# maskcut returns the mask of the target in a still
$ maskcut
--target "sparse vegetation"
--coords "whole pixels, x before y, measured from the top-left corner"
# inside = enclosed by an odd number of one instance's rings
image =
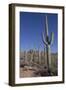
[[[48,72],[48,67],[47,67],[47,58],[45,58],[43,55],[44,55],[44,52],[43,51],[40,52],[40,55],[38,56],[39,51],[34,51],[34,53],[33,53],[34,55],[33,55],[33,58],[31,62],[31,52],[29,51],[27,52],[26,53],[22,52],[20,53],[20,56],[21,58],[20,58],[20,77],[29,77],[30,76],[30,77],[38,77],[38,76],[56,76],[57,75],[57,67],[59,67],[57,66],[57,60],[59,60],[57,59],[57,53],[56,54],[51,54],[51,66],[52,68],[51,68],[51,75],[49,74],[50,72]],[[24,56],[27,56],[27,58],[24,57]],[[26,73],[29,73],[29,74],[26,74]],[[24,55],[25,53],[26,55]],[[24,74],[26,74],[25,76]],[[46,54],[46,53],[45,53]],[[41,58],[41,59],[40,58]],[[40,59],[40,60],[39,59]],[[40,63],[41,62],[41,63]]]

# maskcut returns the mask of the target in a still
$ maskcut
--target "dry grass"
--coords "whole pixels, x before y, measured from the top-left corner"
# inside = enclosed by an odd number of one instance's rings
[[[20,66],[20,75],[21,79],[23,77],[36,77],[49,76],[57,76],[57,69],[58,65],[57,60],[57,54],[52,54],[51,58],[52,62],[52,66],[51,73],[50,75],[47,68],[46,61],[47,61],[46,58],[45,59],[43,55],[40,62],[42,63],[39,63],[38,60],[38,54],[36,54],[33,60],[33,62],[29,62],[31,61],[30,58],[30,53],[28,56],[26,61],[25,62],[24,55],[25,54],[21,53]],[[44,63],[44,61],[45,61],[45,62]]]

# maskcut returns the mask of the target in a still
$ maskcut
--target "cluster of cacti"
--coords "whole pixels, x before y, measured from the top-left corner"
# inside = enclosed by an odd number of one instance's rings
[[[50,46],[53,42],[54,37],[54,33],[52,31],[51,33],[51,37],[49,36],[48,31],[48,26],[47,15],[46,17],[46,21],[45,28],[45,32],[46,33],[42,32],[42,39],[43,43],[46,48],[47,61],[48,72],[49,71],[51,70],[51,55]]]

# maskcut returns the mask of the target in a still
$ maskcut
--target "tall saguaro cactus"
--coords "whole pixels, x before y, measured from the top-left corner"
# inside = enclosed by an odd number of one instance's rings
[[[47,15],[46,17],[45,30],[45,35],[43,31],[42,36],[42,40],[44,44],[46,47],[47,60],[47,64],[48,70],[50,73],[51,65],[51,55],[50,46],[53,42],[54,37],[54,33],[52,32],[51,31],[51,36],[49,36],[48,25]]]

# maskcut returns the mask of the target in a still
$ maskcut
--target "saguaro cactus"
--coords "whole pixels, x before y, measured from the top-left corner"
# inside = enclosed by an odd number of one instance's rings
[[[38,47],[38,63],[41,64],[41,53]]]
[[[43,42],[46,47],[47,60],[47,62],[48,72],[52,71],[50,70],[51,68],[51,57],[50,46],[53,42],[54,34],[55,33],[51,32],[51,36],[49,36],[48,31],[48,24],[47,17],[46,15],[46,19],[45,30],[45,35],[43,31],[42,36],[42,40]]]
[[[24,51],[24,55],[25,59],[24,61],[26,64],[27,60],[27,51]]]
[[[31,48],[30,52],[31,60],[30,58],[30,63],[32,63],[34,58],[34,52]]]

